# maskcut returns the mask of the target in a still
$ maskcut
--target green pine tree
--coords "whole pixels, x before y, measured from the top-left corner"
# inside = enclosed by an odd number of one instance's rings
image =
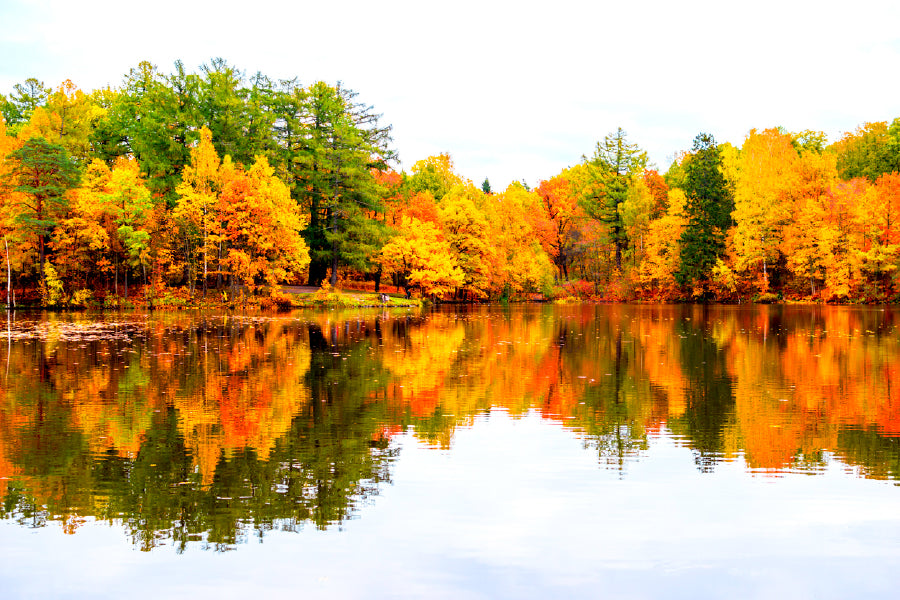
[[[640,177],[647,165],[647,154],[634,144],[628,142],[625,131],[621,127],[614,133],[608,134],[602,142],[598,142],[593,156],[590,160],[584,159],[590,178],[582,204],[588,214],[608,226],[615,249],[616,270],[621,271],[622,253],[627,249],[628,239],[619,208],[626,199],[634,177]]]
[[[305,135],[301,138],[295,162],[296,189],[302,205],[310,212],[310,222],[304,236],[310,248],[309,284],[318,285],[323,281],[327,269],[331,267],[331,284],[336,284],[338,267],[344,265],[366,271],[369,260],[383,243],[385,235],[383,223],[371,217],[383,211],[382,193],[372,173],[372,169],[384,169],[395,154],[388,148],[390,128],[377,125],[379,116],[372,113],[371,108],[354,102],[356,94],[341,87],[316,82],[306,92],[301,121]]]
[[[43,281],[45,274],[44,268],[48,236],[52,233],[58,218],[62,217],[69,204],[65,192],[79,183],[79,174],[75,163],[71,160],[62,146],[51,143],[40,137],[32,137],[7,157],[12,163],[12,168],[7,175],[4,183],[21,194],[23,199],[16,209],[16,218],[22,230],[35,239],[39,257],[39,278]]]
[[[684,173],[683,188],[686,198],[687,225],[681,237],[681,268],[676,277],[681,286],[694,286],[707,280],[718,257],[724,252],[726,232],[731,225],[734,202],[732,194],[721,169],[722,160],[720,150],[711,134],[701,133],[694,140],[692,152],[682,165]]]

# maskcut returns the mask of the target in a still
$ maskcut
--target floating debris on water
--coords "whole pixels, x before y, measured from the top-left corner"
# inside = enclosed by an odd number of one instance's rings
[[[5,337],[15,340],[56,340],[68,342],[113,341],[131,341],[134,336],[143,333],[144,327],[143,323],[128,322],[92,322],[74,323],[52,322],[43,321],[41,322],[17,322],[6,330]]]

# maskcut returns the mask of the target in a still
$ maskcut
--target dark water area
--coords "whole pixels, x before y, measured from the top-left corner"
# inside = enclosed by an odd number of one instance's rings
[[[327,598],[390,597],[475,598],[613,597],[646,598],[895,597],[900,551],[900,311],[892,307],[527,306],[401,311],[296,312],[275,314],[163,313],[12,313],[0,327],[0,589],[4,598],[241,597],[255,593]]]

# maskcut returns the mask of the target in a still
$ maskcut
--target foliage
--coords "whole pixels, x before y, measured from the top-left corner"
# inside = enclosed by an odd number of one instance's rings
[[[44,263],[44,275],[41,290],[42,305],[52,307],[60,304],[63,299],[64,295],[63,283],[59,278],[56,270],[50,262]]]
[[[582,193],[581,203],[588,215],[604,223],[610,231],[610,237],[615,246],[615,259],[616,269],[622,271],[622,255],[629,243],[627,228],[622,219],[622,206],[632,192],[632,188],[641,181],[647,162],[647,154],[636,145],[627,141],[625,133],[620,126],[615,133],[608,134],[602,142],[598,142],[593,156],[590,160],[584,159],[587,177],[587,181]]]
[[[394,238],[383,247],[379,260],[386,274],[395,276],[397,285],[404,287],[409,295],[410,289],[419,289],[423,295],[440,297],[462,286],[465,280],[462,270],[457,266],[455,257],[450,246],[434,224],[420,221],[410,217],[404,217],[400,227],[404,233]]]
[[[591,155],[530,188],[520,181],[497,193],[486,177],[479,187],[457,171],[448,152],[413,161],[409,173],[395,171],[389,126],[350,89],[320,81],[307,85],[246,72],[221,58],[213,58],[193,73],[178,61],[168,74],[146,61],[127,72],[121,85],[85,92],[69,79],[53,88],[31,77],[0,96],[0,214],[6,295],[37,298],[49,258],[68,295],[89,288],[114,306],[138,284],[137,302],[160,302],[171,290],[185,286],[189,298],[199,289],[203,303],[244,292],[270,294],[282,283],[349,283],[378,291],[383,280],[419,293],[463,301],[525,298],[571,279],[591,282],[595,298],[744,301],[770,294],[790,300],[885,302],[900,299],[900,243],[896,231],[900,165],[900,120],[865,123],[831,145],[820,130],[752,129],[740,147],[700,133],[689,152],[678,152],[664,175],[647,166],[647,155],[619,128],[597,143]]]
[[[685,160],[683,167],[685,175],[683,184],[686,200],[684,211],[686,221],[680,242],[681,265],[677,275],[678,283],[690,289],[693,296],[704,297],[709,291],[705,289],[709,274],[724,250],[726,232],[731,223],[731,213],[733,209],[733,200],[721,170],[721,154],[713,136],[702,132],[695,138],[691,154]]]
[[[303,105],[305,112],[300,122],[308,133],[299,142],[301,149],[297,156],[293,175],[298,199],[309,215],[309,223],[304,233],[311,257],[308,283],[315,285],[321,283],[327,270],[331,268],[331,285],[336,284],[338,267],[345,265],[365,271],[385,238],[383,222],[372,218],[373,214],[384,213],[381,191],[372,169],[384,169],[395,156],[388,146],[390,139],[390,127],[378,126],[378,116],[371,112],[371,108],[355,101],[356,94],[344,88],[319,82],[310,86]]]
[[[69,305],[79,307],[87,307],[91,305],[94,298],[94,291],[90,289],[81,289],[74,291],[69,300]]]
[[[48,239],[56,224],[68,207],[67,191],[77,184],[79,177],[77,169],[62,146],[51,143],[40,137],[31,137],[7,156],[10,166],[3,176],[1,184],[16,193],[10,196],[12,218],[23,237],[33,243],[38,253],[38,270],[42,281],[45,273],[44,268]]]
[[[844,179],[852,179],[858,177],[864,177],[874,182],[879,176],[900,170],[900,118],[896,118],[889,126],[887,122],[872,122],[861,125],[853,132],[849,132],[829,148],[837,155],[837,165],[840,176]]]
[[[453,162],[449,154],[443,153],[416,162],[413,166],[407,185],[408,189],[413,193],[429,192],[437,201],[442,200],[447,193],[456,186],[466,185],[466,181],[455,172]],[[490,184],[486,190],[482,184],[483,193],[490,193]]]

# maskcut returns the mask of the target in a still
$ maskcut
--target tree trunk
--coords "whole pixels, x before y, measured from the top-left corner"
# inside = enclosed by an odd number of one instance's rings
[[[218,255],[217,260],[217,264],[220,266],[217,270],[217,276],[216,289],[218,290],[222,288],[223,284],[222,269],[221,270],[222,259],[222,255],[223,249],[221,241],[218,246],[217,253]]]
[[[39,279],[42,289],[45,284],[45,272],[44,274],[45,258],[44,236],[42,233],[39,237]]]
[[[203,233],[203,282],[202,287],[204,299],[206,297],[207,289],[207,275],[208,271],[207,256],[207,248],[206,239],[207,237],[206,226],[204,222]]]
[[[8,246],[8,241],[6,236],[4,236],[4,242],[6,251],[7,267],[7,309],[11,305],[14,309],[15,305],[15,300],[12,294],[11,262],[10,261]]]
[[[336,248],[335,248],[332,255],[332,259],[330,283],[332,288],[336,287],[337,282],[337,278],[338,260]]]
[[[337,252],[337,244],[336,237],[332,243],[331,277],[330,282],[333,289],[337,283],[338,253]],[[336,211],[331,208],[331,214],[332,232],[335,233],[337,229],[337,218]]]

